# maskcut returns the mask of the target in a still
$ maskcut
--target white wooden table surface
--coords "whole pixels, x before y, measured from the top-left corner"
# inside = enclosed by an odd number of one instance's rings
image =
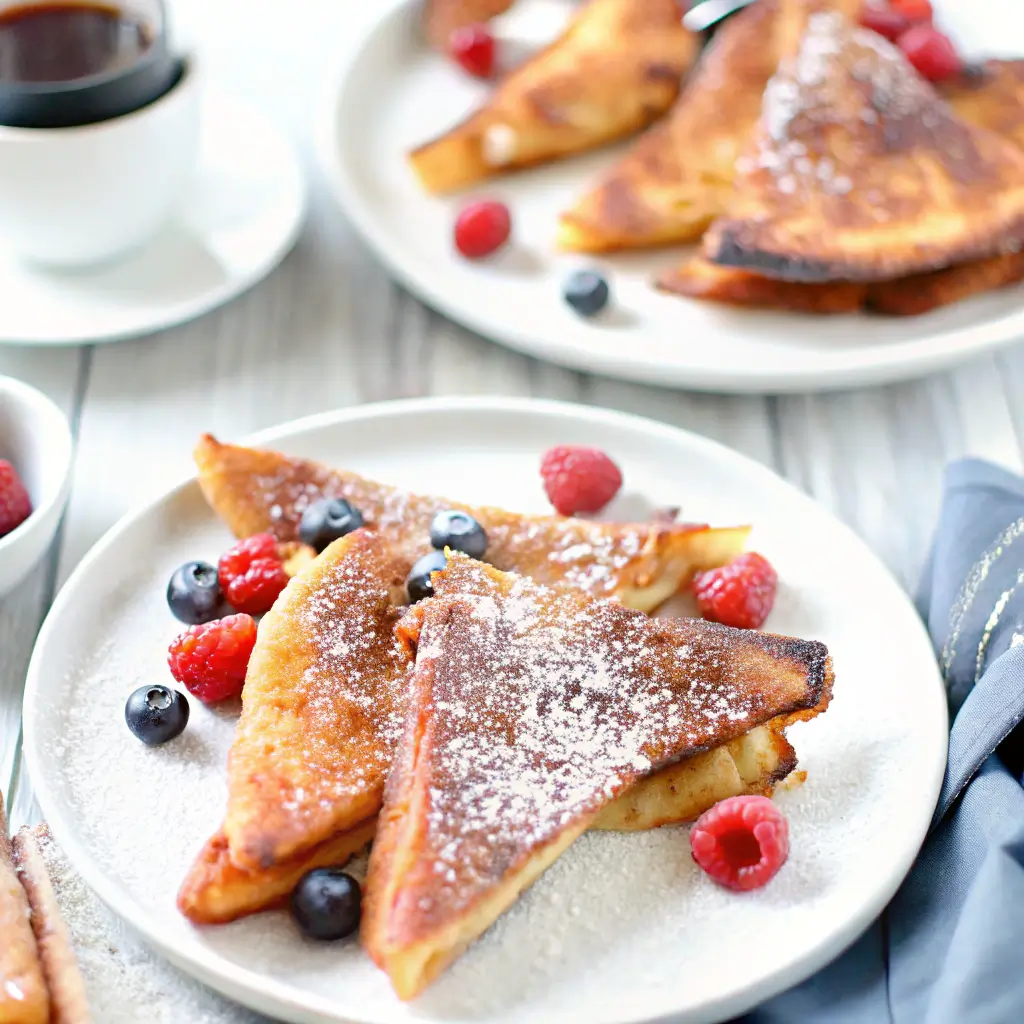
[[[232,438],[303,414],[387,398],[458,393],[544,396],[637,412],[708,435],[762,461],[812,494],[860,533],[909,587],[922,566],[937,507],[943,465],[952,458],[975,453],[1020,470],[1024,437],[1024,345],[974,361],[951,373],[897,386],[817,396],[729,398],[664,391],[587,376],[532,361],[474,336],[426,309],[392,282],[345,223],[318,176],[312,160],[311,121],[331,58],[369,0],[171,0],[180,38],[197,43],[209,76],[262,106],[299,144],[312,180],[311,211],[299,244],[277,272],[239,300],[190,324],[154,336],[113,345],[41,349],[0,347],[0,370],[44,389],[65,409],[74,426],[77,448],[73,493],[60,536],[44,563],[16,593],[0,603],[0,788],[9,794],[13,825],[39,817],[19,754],[19,715],[24,676],[35,634],[56,590],[88,549],[127,509],[189,471],[191,446],[202,429]]]

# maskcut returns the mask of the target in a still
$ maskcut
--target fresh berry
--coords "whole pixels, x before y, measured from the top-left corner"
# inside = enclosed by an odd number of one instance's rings
[[[26,489],[13,465],[9,461],[0,459],[0,538],[10,533],[28,518],[32,512],[31,500]]]
[[[612,500],[622,485],[622,472],[606,453],[596,448],[572,445],[561,445],[549,449],[542,458],[541,473],[546,493],[556,511],[567,516],[583,512],[598,512]]]
[[[437,513],[432,520],[430,528],[430,539],[433,547],[442,551],[447,547],[476,559],[481,559],[487,550],[487,536],[482,526],[472,517],[466,513],[458,510],[448,510]]]
[[[890,6],[892,10],[901,15],[910,23],[931,23],[934,16],[931,0],[890,0]]]
[[[592,270],[580,270],[571,274],[564,285],[564,299],[582,317],[593,317],[603,310],[609,301],[610,293],[608,284],[604,277]]]
[[[147,745],[154,746],[168,742],[182,733],[188,723],[190,710],[187,698],[171,687],[161,685],[142,686],[129,696],[125,706],[125,719],[128,727],[135,737]]]
[[[320,552],[333,542],[364,526],[365,520],[360,510],[355,508],[346,500],[339,498],[326,498],[307,506],[302,515],[299,528],[299,535],[302,542]]]
[[[249,660],[256,640],[257,628],[253,618],[246,614],[236,614],[205,624],[193,625],[171,644],[168,654],[168,661],[173,678],[187,688],[189,692],[205,703],[214,703],[241,695]]]
[[[738,628],[757,629],[763,625],[773,607],[777,585],[777,574],[771,564],[760,554],[749,552],[741,555],[725,566],[698,573],[694,580],[694,592],[701,615],[706,619]]]
[[[870,3],[865,5],[861,13],[860,21],[863,26],[877,33],[892,42],[896,42],[899,38],[910,26],[911,22],[901,13],[891,8]]]
[[[445,568],[447,563],[444,552],[435,550],[421,557],[413,566],[407,578],[406,585],[410,603],[414,604],[423,599],[433,595],[432,574]]]
[[[962,61],[950,38],[929,24],[912,25],[898,40],[898,45],[909,61],[923,77],[933,82],[943,81],[957,74],[962,66]]]
[[[699,817],[691,830],[690,839],[693,859],[716,883],[732,889],[747,891],[764,886],[775,876],[789,855],[788,822],[769,798],[756,795],[741,795],[720,801]]]
[[[210,621],[225,614],[224,598],[220,588],[217,569],[206,562],[190,562],[178,568],[172,576],[168,584],[166,598],[171,611],[179,620],[188,624],[198,624]]]
[[[301,878],[291,897],[291,911],[301,930],[309,937],[320,940],[337,940],[351,935],[358,928],[361,911],[361,889],[357,881],[339,868],[319,868],[310,871]]]
[[[224,598],[233,609],[251,615],[259,615],[269,610],[288,583],[288,577],[278,552],[276,539],[269,532],[247,538],[239,542],[222,555],[218,563],[217,572]]]
[[[495,39],[485,24],[473,24],[455,29],[449,39],[449,51],[452,58],[468,73],[478,78],[489,78],[494,72],[496,49]]]
[[[511,230],[511,220],[508,208],[501,202],[488,200],[474,202],[463,208],[456,219],[454,230],[454,243],[458,251],[468,259],[479,259],[492,254],[502,247],[508,240]]]

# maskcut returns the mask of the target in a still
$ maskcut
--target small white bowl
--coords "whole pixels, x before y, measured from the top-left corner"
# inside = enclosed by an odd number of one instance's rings
[[[0,457],[13,463],[30,495],[33,511],[27,520],[9,534],[0,538],[0,596],[10,592],[40,560],[50,545],[58,527],[70,490],[73,447],[71,433],[65,416],[49,398],[30,386],[8,377],[0,376]]]

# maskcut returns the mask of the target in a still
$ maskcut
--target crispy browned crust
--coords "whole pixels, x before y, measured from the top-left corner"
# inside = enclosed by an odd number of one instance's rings
[[[727,214],[714,223],[704,238],[704,254],[713,261],[778,279],[811,282],[842,280],[884,281],[1018,249],[1024,238],[1024,151],[990,131],[968,125],[940,100],[895,47],[836,13],[811,16],[797,58],[785,61],[767,88],[761,122],[754,142],[737,167],[736,194]],[[815,57],[825,50],[828,60]]]
[[[958,75],[935,86],[938,93],[965,122],[991,130],[1024,150],[1024,60],[1002,60],[992,59],[978,65],[971,65]]]
[[[497,618],[473,619],[475,607],[488,608],[515,597],[517,617],[528,602],[531,631],[544,622],[565,624],[577,615],[595,615],[585,639],[564,635],[564,643],[599,644],[641,632],[645,651],[685,652],[700,665],[700,686],[723,694],[741,686],[746,698],[727,715],[694,713],[677,734],[656,716],[632,718],[625,707],[614,705],[632,729],[648,729],[642,748],[655,768],[733,740],[758,725],[781,716],[812,717],[826,708],[831,696],[833,676],[827,649],[819,643],[735,630],[698,620],[652,620],[608,602],[598,607],[583,593],[557,587],[546,590],[453,553],[445,570],[434,577],[435,597],[419,610],[410,634],[429,655],[418,659],[410,686],[410,708],[404,739],[389,780],[369,871],[362,937],[369,954],[388,974],[400,999],[412,999],[499,916],[594,820],[602,808],[637,781],[638,769],[619,768],[607,777],[598,769],[584,796],[580,776],[574,776],[571,809],[551,808],[552,821],[543,820],[544,808],[532,807],[525,821],[521,811],[506,813],[500,799],[490,806],[500,817],[478,847],[479,820],[468,833],[458,765],[446,752],[487,749],[500,736],[519,734],[520,721],[489,722],[477,686],[492,686],[505,664],[504,640],[479,646],[468,639]],[[553,675],[537,704],[562,709],[579,685]],[[678,660],[651,671],[667,690],[693,684],[679,675]],[[469,761],[477,800],[490,761]],[[475,666],[467,673],[464,652],[470,642]],[[459,849],[459,862],[446,859],[442,851]]]
[[[533,166],[597,147],[642,130],[670,107],[699,48],[698,39],[682,26],[677,0],[590,0],[577,12],[561,37],[502,80],[484,106],[441,136],[414,149],[408,159],[426,189],[437,194],[455,192],[496,175]],[[500,156],[489,156],[484,137],[495,128],[503,134]]]
[[[430,44],[442,52],[446,50],[452,33],[457,29],[471,25],[486,22],[510,9],[516,0],[425,0],[423,17],[425,34]]]
[[[246,871],[237,867],[231,859],[226,835],[220,831],[204,845],[179,890],[176,904],[183,915],[195,924],[219,924],[283,905],[299,881],[307,872],[320,867],[344,866],[351,858],[367,848],[376,831],[376,817],[369,821],[335,836],[287,862],[257,871]]]
[[[239,538],[268,531],[284,542],[296,541],[303,509],[321,497],[344,497],[361,510],[367,522],[376,528],[394,558],[409,564],[430,551],[429,524],[436,512],[454,508],[469,512],[487,531],[489,560],[499,568],[523,573],[543,582],[570,582],[601,595],[616,596],[629,606],[650,612],[693,578],[693,572],[723,564],[742,550],[750,527],[715,529],[675,523],[599,523],[555,516],[530,516],[489,507],[473,506],[438,496],[413,495],[342,470],[274,452],[223,444],[204,434],[194,451],[201,487],[212,508]]]
[[[17,873],[13,849],[8,834],[3,795],[0,791],[0,1024],[46,1024],[50,1019],[50,1001],[39,953],[30,918],[31,911],[26,893]]]
[[[90,1024],[92,1019],[72,943],[62,918],[36,832],[23,827],[12,841],[19,875],[31,908],[31,922],[50,998],[50,1024]],[[46,828],[42,825],[40,834],[48,839]]]
[[[779,61],[778,19],[782,0],[761,0],[727,21],[714,38],[668,116],[642,136],[576,205],[561,216],[557,240],[562,249],[585,252],[602,252],[688,242],[698,239],[713,219],[723,214],[732,195],[733,165],[750,138],[760,115],[763,92]]]

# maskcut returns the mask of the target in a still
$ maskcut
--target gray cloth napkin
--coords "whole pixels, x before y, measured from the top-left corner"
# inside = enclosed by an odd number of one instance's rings
[[[877,922],[851,949],[811,979],[743,1017],[744,1024],[790,1024],[819,1021],[834,1024],[1005,1024],[1024,1021],[1024,789],[1020,778],[1024,760],[1024,510],[1024,480],[985,462],[967,459],[948,468],[939,525],[918,598],[918,607],[928,625],[947,686],[952,720],[947,771],[929,837],[905,883]]]

